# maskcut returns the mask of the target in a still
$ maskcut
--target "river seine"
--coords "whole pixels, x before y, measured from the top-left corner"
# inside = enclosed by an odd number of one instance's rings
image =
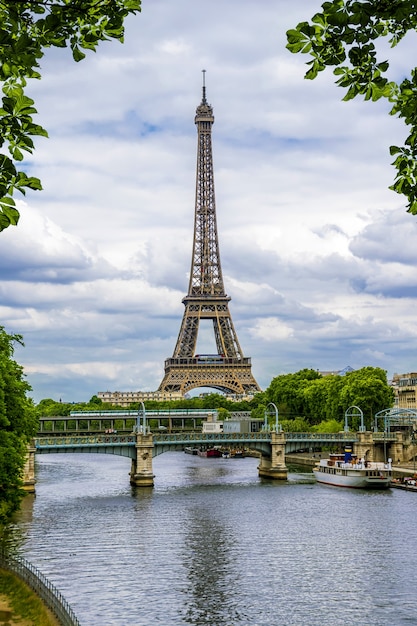
[[[290,473],[288,484],[264,481],[257,476],[257,459],[206,459],[171,451],[154,459],[155,486],[152,491],[129,487],[130,459],[100,455],[37,455],[37,497],[26,497],[22,512],[10,530],[9,540],[18,552],[36,566],[61,591],[83,626],[221,625],[286,626],[397,626],[417,624],[417,494],[395,490],[372,492],[347,490],[314,484],[311,474]]]

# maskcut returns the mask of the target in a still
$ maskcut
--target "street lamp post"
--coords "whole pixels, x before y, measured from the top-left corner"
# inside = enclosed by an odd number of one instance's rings
[[[360,425],[359,429],[360,433],[365,431],[363,412],[360,408],[355,405],[354,405],[350,407],[345,411],[345,418],[344,431],[345,433],[349,432],[348,421],[348,417],[355,417],[359,416],[360,418]]]
[[[270,405],[271,406],[274,408],[275,414],[275,432],[278,433],[279,433],[281,429],[279,423],[279,414],[277,406],[272,402],[270,402],[269,404],[268,402],[267,409]],[[267,410],[265,410],[265,423],[266,425],[266,420]]]
[[[146,435],[147,430],[147,426],[146,413],[145,406],[143,402],[141,402],[142,410],[142,420],[143,434]]]
[[[268,430],[268,422],[267,415],[268,417],[267,408],[265,408],[264,413],[264,420],[263,431],[267,432]]]
[[[147,428],[146,421],[146,412],[144,403],[141,400],[140,402],[142,409],[138,409],[137,420],[136,429],[137,433],[142,432],[145,436]],[[140,416],[142,412],[142,427],[140,421]]]

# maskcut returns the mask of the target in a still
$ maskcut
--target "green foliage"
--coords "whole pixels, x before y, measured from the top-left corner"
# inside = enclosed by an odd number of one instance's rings
[[[280,425],[283,431],[288,432],[303,432],[303,433],[311,431],[311,426],[308,421],[302,418],[296,418],[292,420],[281,420]],[[270,422],[270,427],[273,428],[274,424]]]
[[[311,59],[307,64],[309,68],[305,77],[312,80],[329,65],[335,67],[333,73],[337,77],[336,84],[346,90],[343,100],[349,100],[361,95],[366,100],[376,101],[383,97],[393,104],[390,114],[404,119],[406,125],[410,127],[410,132],[403,147],[390,146],[390,154],[396,157],[393,163],[397,171],[394,183],[390,188],[408,198],[407,210],[413,214],[417,213],[417,68],[411,68],[410,77],[405,77],[399,85],[386,77],[390,62],[378,59],[375,41],[382,37],[389,37],[389,42],[392,48],[399,44],[408,32],[416,30],[417,24],[417,12],[414,0],[386,0],[361,2],[357,0],[333,0],[322,4],[322,12],[313,15],[311,23],[303,22],[287,32],[287,47],[291,52],[309,54]]]
[[[221,421],[223,421],[229,418],[230,418],[230,411],[222,407],[221,406],[218,410],[218,419]]]
[[[89,402],[90,406],[91,405],[97,406],[97,408],[100,408],[103,403],[101,399],[100,399],[95,395],[93,395]]]
[[[37,624],[41,626],[56,626],[57,623],[53,616],[48,611],[42,601],[36,593],[14,573],[0,569],[0,594],[7,597],[7,599],[13,612],[13,616],[9,623],[17,624]],[[6,624],[3,620],[1,623]]]
[[[19,507],[21,499],[24,493],[22,489],[22,475],[26,452],[26,447],[23,439],[16,434],[0,430],[0,525],[9,520],[11,516]]]
[[[343,423],[333,419],[323,421],[316,425],[312,427],[312,432],[325,433],[335,433],[339,432],[343,430]]]
[[[0,329],[0,524],[4,523],[19,506],[22,495],[22,476],[27,450],[27,444],[37,431],[38,425],[37,413],[31,400],[26,395],[31,389],[24,376],[22,367],[13,360],[14,342],[23,343],[20,335],[8,335],[2,326]]]
[[[319,432],[334,432],[319,430],[322,426],[328,428],[332,422],[336,432],[341,430],[346,410],[351,406],[357,406],[363,411],[366,429],[372,429],[375,412],[394,406],[394,391],[388,384],[385,371],[380,368],[366,367],[341,376],[337,375],[322,376],[314,370],[304,369],[294,374],[281,375],[273,379],[265,394],[270,402],[274,402],[279,410],[279,419],[281,426],[296,419],[303,419],[309,426],[309,430],[313,429]],[[258,410],[256,417],[261,417]],[[265,407],[266,403],[260,406]]]
[[[284,430],[298,432],[314,431],[321,432],[337,432],[343,429],[345,411],[352,405],[359,406],[364,414],[367,428],[372,428],[375,413],[393,405],[394,394],[392,388],[388,385],[385,371],[379,368],[366,367],[343,376],[335,375],[323,376],[315,370],[305,368],[297,372],[275,377],[264,392],[257,393],[251,401],[233,402],[223,395],[214,393],[204,396],[172,401],[146,401],[146,411],[161,409],[217,409],[220,419],[227,419],[233,411],[251,411],[252,418],[264,419],[266,410],[269,427],[274,428],[276,416],[271,402],[277,406],[279,415],[279,423]],[[37,406],[38,414],[44,417],[69,415],[71,411],[122,410],[122,407],[104,403],[99,404],[94,395],[88,403],[63,403],[48,399],[42,400]],[[129,407],[131,411],[142,409],[141,405],[133,402]]]
[[[311,381],[317,380],[322,377],[317,371],[310,369],[303,369],[298,372],[279,376],[274,378],[265,392],[267,402],[273,402],[277,407],[279,411],[279,415],[284,419],[292,419],[298,416],[305,416],[306,412],[306,404],[304,396],[305,390]]]
[[[38,414],[43,417],[54,416],[68,416],[73,409],[74,405],[71,403],[66,403],[58,402],[50,398],[41,400],[37,406]]]
[[[373,428],[374,414],[386,408],[390,408],[394,403],[394,390],[387,384],[385,371],[380,368],[365,367],[360,370],[351,372],[346,375],[346,382],[341,391],[341,400],[346,409],[352,406],[358,406],[362,411],[364,415],[365,426],[368,431]],[[352,427],[356,428],[359,426],[355,423]]]
[[[32,153],[34,149],[33,136],[47,136],[47,131],[33,121],[33,115],[37,113],[34,101],[25,94],[28,79],[41,78],[39,61],[44,55],[46,49],[51,47],[70,48],[75,62],[84,59],[86,50],[95,51],[100,41],[115,39],[123,42],[124,30],[124,20],[129,14],[140,11],[141,0],[21,0],[11,1],[1,0],[0,5],[0,79],[3,95],[0,111],[0,148],[6,147],[10,156],[0,152],[0,231],[18,222],[19,216],[13,196],[15,190],[25,194],[27,189],[41,190],[41,184],[38,178],[32,177],[17,168],[15,163],[23,160],[24,152]]]
[[[152,400],[146,401],[146,410],[171,409],[217,409],[220,414],[227,415],[232,411],[250,411],[254,405],[254,401],[231,402],[227,397],[220,394],[213,393],[203,397],[196,397],[173,401],[160,401]],[[73,411],[124,410],[121,406],[108,403],[103,403],[97,396],[93,396],[88,402],[66,403],[48,398],[40,401],[37,406],[38,415],[43,417],[54,416],[68,416]],[[136,411],[142,408],[141,403],[133,403],[129,405],[129,410]]]

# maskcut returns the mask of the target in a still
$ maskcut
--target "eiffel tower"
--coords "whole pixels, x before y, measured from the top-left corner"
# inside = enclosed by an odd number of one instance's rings
[[[197,126],[198,136],[195,212],[193,250],[188,295],[181,300],[186,305],[179,334],[172,358],[165,359],[165,375],[157,391],[166,392],[179,392],[184,394],[195,387],[211,387],[227,394],[235,394],[245,396],[261,390],[251,372],[251,360],[243,355],[232,321],[228,305],[231,298],[225,294],[220,260],[216,216],[211,132],[214,121],[213,110],[206,100],[205,69],[203,71],[202,101],[196,110],[195,122]],[[200,320],[212,320],[217,354],[195,355]]]

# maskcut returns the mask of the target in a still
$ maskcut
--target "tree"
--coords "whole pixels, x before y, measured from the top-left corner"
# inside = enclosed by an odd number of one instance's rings
[[[317,424],[326,418],[326,407],[328,395],[327,389],[329,384],[330,378],[329,376],[312,380],[303,390],[303,395],[305,403],[306,415],[308,415],[311,424]]]
[[[344,378],[344,386],[340,393],[340,398],[346,410],[352,406],[358,406],[362,411],[364,415],[365,426],[367,430],[371,430],[373,426],[374,417],[376,413],[384,409],[391,408],[394,403],[394,392],[387,382],[386,372],[380,368],[374,367],[365,367],[361,369],[347,373]],[[359,424],[353,424],[353,429],[359,428]]]
[[[94,395],[90,398],[89,403],[91,405],[93,405],[99,407],[103,404],[102,400],[96,395]]]
[[[280,424],[284,432],[311,432],[311,426],[308,421],[300,417],[296,418],[291,420],[283,420]],[[270,425],[273,429],[274,425],[275,424],[271,423]]]
[[[391,49],[401,42],[407,33],[417,28],[417,8],[414,0],[380,0],[376,1],[342,0],[333,0],[322,4],[322,12],[313,15],[311,22],[302,22],[287,32],[287,48],[294,53],[307,53],[312,57],[305,78],[313,79],[328,66],[333,66],[337,84],[347,90],[343,100],[349,100],[361,95],[366,100],[375,101],[383,97],[393,104],[390,114],[404,119],[406,125],[410,127],[410,133],[402,147],[390,146],[390,152],[395,158],[393,164],[397,170],[394,183],[390,188],[408,199],[407,211],[417,215],[417,67],[411,69],[410,76],[403,79],[400,85],[386,77],[390,61],[378,59],[375,41],[382,37],[389,37]]]
[[[343,422],[333,419],[323,421],[316,425],[312,427],[313,432],[324,433],[336,433],[342,431],[343,427]]]
[[[32,401],[26,394],[30,391],[31,387],[24,378],[23,368],[13,360],[15,342],[22,344],[22,339],[20,335],[8,335],[2,326],[0,329],[0,524],[5,523],[18,508],[22,497],[24,493],[22,489],[22,476],[27,453],[27,445],[31,437],[35,435],[38,424],[37,414]]]
[[[315,370],[305,368],[298,372],[278,376],[273,379],[264,394],[264,402],[274,402],[278,407],[280,416],[284,419],[291,419],[297,417],[305,417],[308,411],[306,398],[304,392],[311,382],[321,378],[321,375]]]
[[[84,50],[95,51],[100,41],[115,39],[123,42],[124,20],[128,14],[139,12],[142,0],[0,0],[0,78],[3,94],[0,112],[0,148],[7,147],[10,156],[0,152],[0,232],[11,225],[16,225],[19,219],[13,195],[17,191],[25,194],[27,189],[41,190],[41,181],[16,168],[16,162],[22,162],[25,152],[32,153],[34,149],[33,136],[47,136],[47,131],[33,121],[33,115],[37,113],[33,100],[25,94],[28,79],[41,78],[39,61],[44,55],[46,49],[52,47],[70,47],[73,58],[77,62],[85,58]]]

